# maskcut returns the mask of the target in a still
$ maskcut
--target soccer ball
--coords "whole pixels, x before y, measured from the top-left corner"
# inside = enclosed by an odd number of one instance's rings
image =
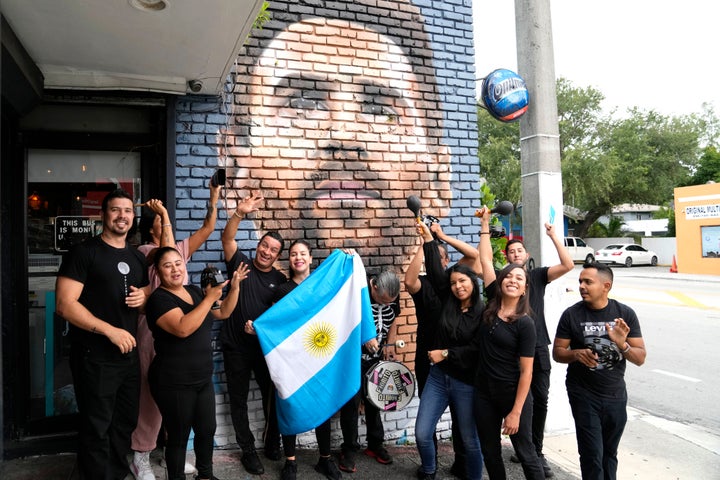
[[[492,116],[498,120],[505,122],[510,122],[518,120],[528,109],[529,95],[525,81],[516,73],[507,69],[496,69],[486,76],[483,80],[481,88],[481,99],[484,106]]]

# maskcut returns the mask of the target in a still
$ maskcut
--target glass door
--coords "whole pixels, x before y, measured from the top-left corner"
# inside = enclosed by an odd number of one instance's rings
[[[126,189],[139,203],[140,191],[141,162],[139,153],[103,151],[80,151],[31,149],[28,153],[27,237],[28,241],[28,311],[30,386],[29,419],[33,420],[75,413],[77,409],[68,359],[70,347],[67,322],[55,315],[55,279],[64,253],[75,244],[100,233],[102,226],[100,213],[102,200],[107,193],[118,188]]]

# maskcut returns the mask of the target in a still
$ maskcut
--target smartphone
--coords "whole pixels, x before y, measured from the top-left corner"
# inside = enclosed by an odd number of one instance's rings
[[[219,185],[225,186],[226,180],[226,169],[222,168],[217,170],[216,171],[211,178],[211,184],[213,187],[217,187]]]

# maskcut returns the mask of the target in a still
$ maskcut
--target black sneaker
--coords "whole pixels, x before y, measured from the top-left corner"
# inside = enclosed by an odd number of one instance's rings
[[[435,473],[429,474],[424,472],[422,465],[419,465],[416,471],[416,478],[419,480],[435,479]]]
[[[297,465],[296,461],[292,460],[286,460],[286,461],[281,472],[281,480],[296,480],[297,472]]]
[[[338,468],[330,457],[320,457],[318,462],[315,467],[316,471],[324,475],[327,479],[332,480],[338,480],[343,477]]]
[[[551,478],[554,476],[554,472],[552,470],[544,455],[539,455],[543,469],[545,477],[546,478]]]
[[[256,450],[252,449],[243,452],[243,454],[241,458],[241,462],[248,473],[256,475],[262,475],[265,471],[264,467],[261,462],[257,454]]]
[[[384,447],[380,446],[380,447],[371,448],[369,447],[365,450],[365,454],[375,459],[378,463],[385,464],[390,464],[394,461],[390,455]]]
[[[194,475],[193,478],[195,480],[200,480],[200,476],[198,475]],[[209,480],[219,480],[218,478],[213,475],[211,479]]]
[[[345,472],[352,473],[356,472],[355,455],[354,451],[348,450],[343,450],[340,455],[339,466],[340,470]]]

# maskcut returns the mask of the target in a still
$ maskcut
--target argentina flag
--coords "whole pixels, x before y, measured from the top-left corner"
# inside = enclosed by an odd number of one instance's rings
[[[359,391],[361,383],[361,345],[376,337],[365,271],[360,257],[335,250],[312,274],[287,295],[253,322],[272,378],[277,390],[277,409],[280,432],[286,435],[298,434],[313,429],[329,418]]]

